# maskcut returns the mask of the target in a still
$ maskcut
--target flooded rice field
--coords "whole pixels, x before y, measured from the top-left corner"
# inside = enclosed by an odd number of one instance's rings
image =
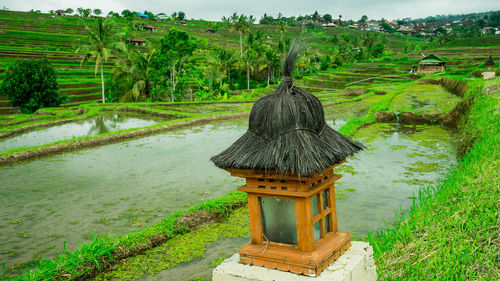
[[[0,260],[9,266],[30,261],[40,256],[50,256],[63,249],[64,242],[68,250],[78,246],[78,241],[86,241],[92,234],[109,233],[123,234],[154,223],[173,212],[222,195],[240,186],[244,182],[215,167],[208,159],[226,148],[246,131],[248,123],[246,119],[216,122],[102,147],[65,154],[8,167],[0,168],[0,193]],[[394,124],[374,124],[358,131],[354,138],[364,143],[368,149],[351,158],[337,170],[344,176],[336,183],[339,230],[362,234],[382,226],[382,220],[391,221],[394,217],[394,210],[400,207],[407,207],[412,202],[408,198],[422,186],[439,182],[449,167],[455,163],[454,148],[450,134],[445,130],[435,126],[398,126]],[[326,109],[327,123],[337,129],[349,118],[362,115],[365,109],[352,109],[348,104]],[[245,242],[244,238],[234,242],[234,248]]]
[[[127,129],[150,126],[156,124],[157,122],[153,120],[124,116],[114,113],[109,113],[90,118],[38,130],[26,133],[13,137],[0,140],[0,153],[6,151],[23,147],[28,147],[37,146],[63,140],[79,137],[92,136],[104,133]]]
[[[436,126],[399,126],[395,124],[375,124],[359,130],[354,137],[366,145],[367,149],[347,161],[335,170],[344,176],[336,182],[336,193],[339,230],[351,232],[355,237],[366,234],[368,230],[377,230],[384,226],[384,221],[389,223],[395,219],[395,210],[411,206],[413,197],[420,187],[439,184],[448,170],[456,162],[454,146],[450,134],[445,130]],[[193,280],[193,278],[210,278],[213,269],[219,262],[237,252],[237,249],[250,241],[246,238],[221,238],[208,244],[202,256],[196,256],[191,260],[163,270],[162,264],[168,264],[171,258],[152,251],[140,259],[126,263],[108,275],[102,276],[95,280],[107,280],[106,278],[120,278],[124,276],[132,276],[130,280]],[[129,266],[144,261],[143,270]],[[155,260],[155,265],[149,265],[149,260]]]

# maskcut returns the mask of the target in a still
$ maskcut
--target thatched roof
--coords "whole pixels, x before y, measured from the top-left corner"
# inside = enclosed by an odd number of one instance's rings
[[[419,64],[422,65],[444,65],[445,63],[446,62],[436,56],[432,54],[427,56],[422,59],[421,60]]]
[[[145,42],[147,41],[141,38],[134,37],[129,40],[131,42]]]
[[[486,60],[485,65],[487,66],[491,66],[495,65],[494,61],[493,60],[491,54],[490,57]]]
[[[295,44],[287,55],[283,67],[284,78],[276,91],[256,101],[250,115],[248,131],[226,150],[211,158],[217,167],[225,169],[246,169],[272,171],[278,171],[282,173],[295,173],[303,177],[320,171],[340,162],[347,157],[363,149],[362,145],[344,136],[327,125],[325,121],[323,107],[318,98],[306,91],[295,86],[291,77],[295,62],[298,56],[299,49]]]

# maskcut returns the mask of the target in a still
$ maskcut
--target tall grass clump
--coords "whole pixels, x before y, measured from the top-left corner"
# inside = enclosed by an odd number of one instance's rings
[[[498,118],[499,98],[500,94],[489,95],[482,92],[480,87],[470,87],[467,94],[474,98],[474,103],[460,125],[459,141],[467,144],[468,148],[454,170],[449,173],[442,184],[431,186],[420,190],[410,209],[405,214],[401,214],[396,224],[369,236],[369,240],[375,251],[375,259],[380,280],[500,280],[500,274],[498,254],[500,250],[500,219],[498,210],[500,209],[500,177],[498,171],[500,160],[500,118]]]

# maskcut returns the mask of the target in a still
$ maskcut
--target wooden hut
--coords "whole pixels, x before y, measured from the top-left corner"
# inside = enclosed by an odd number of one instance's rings
[[[486,60],[485,65],[486,69],[483,73],[483,79],[485,80],[492,79],[496,77],[496,73],[493,67],[494,67],[495,64],[493,60],[491,54],[490,57]]]
[[[205,32],[210,33],[216,33],[216,30],[213,29],[209,27],[210,28],[206,28]]]
[[[347,157],[363,149],[362,145],[342,135],[326,124],[322,105],[318,98],[293,84],[291,76],[299,48],[293,45],[284,62],[282,82],[276,91],[256,101],[250,114],[248,131],[226,150],[211,159],[217,167],[227,170],[234,176],[246,178],[246,184],[238,189],[248,194],[251,239],[248,244],[239,249],[240,262],[285,271],[313,276],[317,276],[351,246],[350,233],[338,231],[336,211],[334,182],[342,176],[334,173],[334,168],[344,162]]]
[[[147,24],[147,25],[142,26],[142,30],[151,31],[155,32],[159,29],[156,26]]]
[[[431,55],[424,57],[419,63],[417,71],[418,74],[428,74],[436,72],[440,72],[445,70],[445,61],[442,60],[436,56],[431,54]]]
[[[134,37],[129,40],[129,44],[139,46],[144,46],[146,43],[147,42],[143,39]]]
[[[59,9],[60,10],[56,10],[55,12],[58,16],[62,16],[65,15],[65,10]]]

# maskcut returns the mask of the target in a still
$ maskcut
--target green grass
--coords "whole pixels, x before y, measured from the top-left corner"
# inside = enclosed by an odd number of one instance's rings
[[[396,89],[389,93],[383,96],[380,101],[372,104],[365,115],[362,117],[355,117],[348,120],[346,124],[339,129],[339,132],[347,136],[351,135],[362,125],[371,123],[375,122],[375,115],[374,117],[375,112],[388,110],[391,103],[394,97],[404,91],[407,87],[411,85],[410,83],[404,83],[399,85]]]
[[[500,236],[499,219],[500,177],[497,170],[500,165],[500,119],[498,118],[500,105],[500,94],[488,95],[481,93],[479,81],[469,89],[468,95],[474,96],[474,102],[470,112],[461,125],[459,136],[460,144],[465,145],[469,148],[454,170],[448,174],[443,184],[430,186],[419,191],[417,198],[410,209],[401,214],[397,223],[370,236],[369,240],[374,248],[379,280],[499,280],[500,274],[498,255],[500,251],[498,236]]]

